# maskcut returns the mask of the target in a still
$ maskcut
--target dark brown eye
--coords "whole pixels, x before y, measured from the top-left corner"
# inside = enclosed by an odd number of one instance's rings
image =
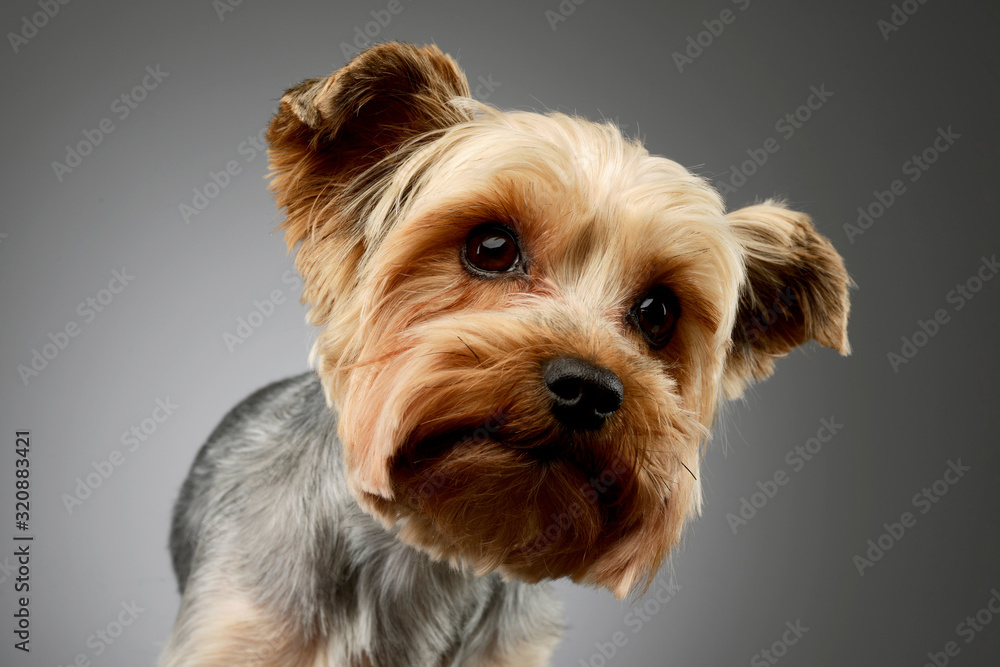
[[[478,226],[471,231],[467,239],[464,252],[464,257],[468,265],[479,272],[492,273],[502,273],[512,271],[520,265],[520,252],[515,235],[510,229],[495,223]]]
[[[674,335],[678,318],[680,314],[680,305],[676,296],[670,289],[663,286],[658,286],[651,289],[637,301],[632,311],[632,317],[636,325],[643,334],[650,346],[656,350],[667,345]]]

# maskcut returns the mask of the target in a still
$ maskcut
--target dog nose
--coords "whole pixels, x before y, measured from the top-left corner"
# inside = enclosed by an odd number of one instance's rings
[[[543,368],[543,377],[552,399],[551,409],[554,416],[567,427],[576,430],[593,430],[602,426],[606,419],[621,407],[624,394],[622,382],[616,374],[607,369],[576,357],[560,357],[548,361]]]

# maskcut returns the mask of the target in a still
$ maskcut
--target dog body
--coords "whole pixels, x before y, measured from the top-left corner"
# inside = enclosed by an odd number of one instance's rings
[[[704,180],[622,136],[616,127],[554,113],[502,112],[469,98],[467,81],[453,60],[435,48],[392,43],[374,46],[328,77],[308,80],[286,92],[268,131],[272,191],[287,216],[282,226],[303,280],[309,320],[321,328],[312,354],[316,373],[269,387],[244,402],[217,429],[199,455],[177,504],[171,546],[184,600],[162,665],[349,666],[546,665],[559,632],[560,614],[544,582],[561,577],[607,588],[620,598],[649,583],[701,503],[698,465],[720,402],[772,373],[775,359],[811,339],[846,354],[849,280],[841,258],[806,216],[772,200],[727,213],[720,195]]]
[[[311,373],[269,385],[241,403],[220,424],[199,453],[176,506],[171,541],[174,566],[184,598],[167,665],[524,665],[543,664],[559,635],[561,613],[547,586],[501,581],[499,575],[469,576],[403,543],[361,509],[347,489],[334,413],[328,409],[317,377]]]

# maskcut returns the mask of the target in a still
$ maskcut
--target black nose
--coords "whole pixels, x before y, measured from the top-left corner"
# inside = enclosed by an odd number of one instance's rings
[[[554,416],[567,427],[578,430],[592,430],[601,427],[607,418],[621,407],[624,393],[622,383],[618,376],[609,370],[575,357],[560,357],[546,362],[543,371],[543,377],[552,399],[551,409]]]

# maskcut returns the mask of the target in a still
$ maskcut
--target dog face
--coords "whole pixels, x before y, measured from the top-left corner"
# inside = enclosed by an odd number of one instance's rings
[[[558,114],[504,113],[470,99],[466,80],[454,62],[436,48],[389,43],[370,48],[330,77],[306,81],[286,93],[269,130],[272,188],[287,214],[283,227],[301,273],[310,320],[321,328],[313,356],[329,402],[337,412],[351,490],[365,509],[398,531],[400,539],[463,566],[529,581],[565,576],[610,588],[619,597],[651,578],[700,504],[699,461],[720,397],[737,397],[749,381],[770,375],[774,358],[811,339],[847,354],[848,279],[840,257],[804,216],[771,201],[727,214],[716,190],[672,161],[652,156],[613,127]]]

